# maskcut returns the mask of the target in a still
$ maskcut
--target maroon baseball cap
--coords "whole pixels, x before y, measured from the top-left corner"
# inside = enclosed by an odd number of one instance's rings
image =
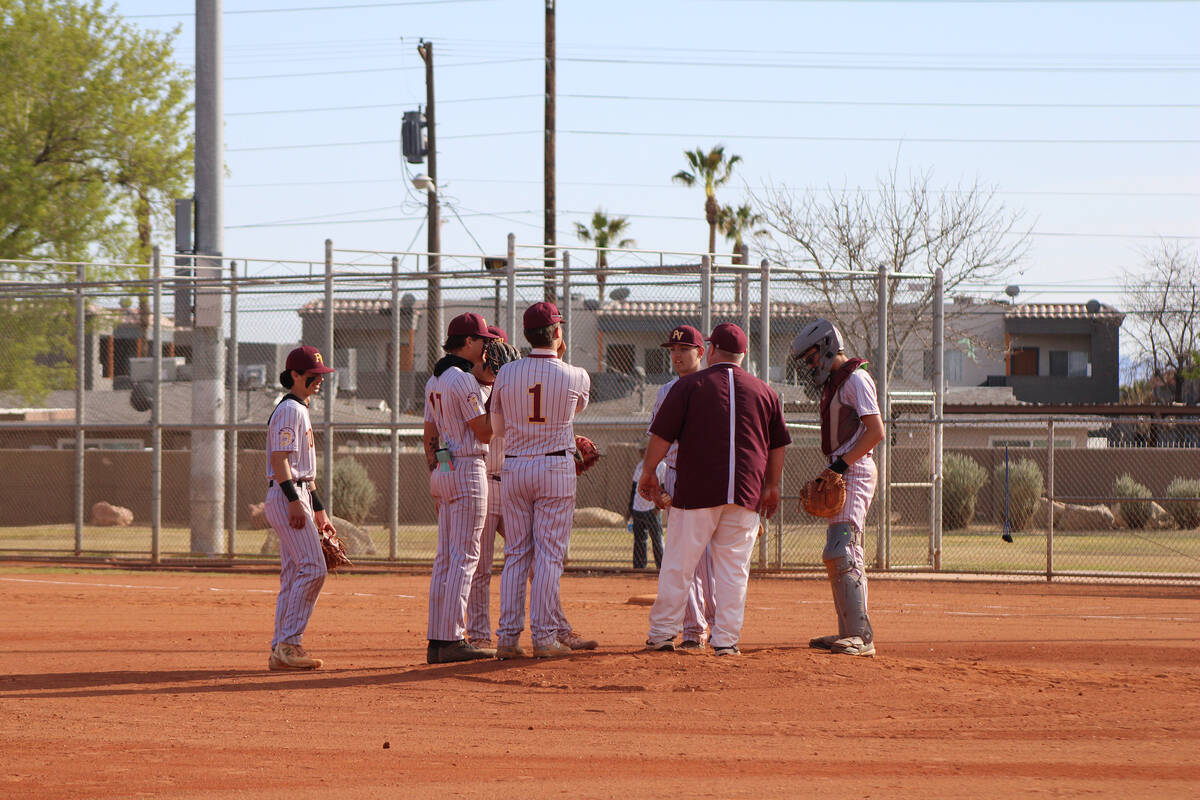
[[[562,321],[563,318],[555,304],[547,301],[543,301],[531,305],[523,314],[523,326],[525,330],[533,330],[546,327]]]
[[[336,371],[325,364],[321,354],[314,346],[301,346],[291,351],[286,359],[285,368],[302,374],[306,373],[325,374]]]
[[[475,313],[467,312],[453,318],[448,325],[448,336],[471,336],[490,339],[498,338],[496,334],[490,331],[483,317]]]
[[[660,347],[669,347],[673,345],[679,344],[703,348],[703,337],[699,330],[689,325],[680,325],[672,330],[667,342],[663,343]]]
[[[747,352],[748,340],[746,334],[740,327],[732,323],[721,323],[714,328],[710,336],[706,340],[722,351],[733,354],[741,354]]]
[[[500,327],[493,325],[488,325],[488,329],[496,338],[507,343],[508,339],[507,333]]]

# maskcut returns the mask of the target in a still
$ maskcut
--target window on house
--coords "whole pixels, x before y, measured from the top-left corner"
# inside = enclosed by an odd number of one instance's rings
[[[635,362],[635,346],[631,344],[616,344],[605,347],[607,370],[632,374]]]
[[[645,349],[645,367],[648,375],[663,374],[669,374],[671,370],[670,356],[669,351],[664,348]]]
[[[1049,367],[1051,376],[1066,377],[1085,377],[1089,374],[1088,353],[1081,351],[1049,351]]]
[[[953,384],[960,384],[963,379],[963,353],[959,351],[946,349],[944,353],[943,364],[943,376],[946,383]],[[924,350],[923,379],[930,382],[933,377],[933,350]]]

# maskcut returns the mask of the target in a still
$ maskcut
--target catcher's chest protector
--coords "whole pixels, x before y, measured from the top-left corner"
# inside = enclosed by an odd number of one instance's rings
[[[851,438],[859,429],[860,419],[855,409],[842,403],[840,397],[840,388],[853,373],[867,363],[865,359],[857,358],[848,361],[829,378],[824,389],[820,408],[821,426],[821,448],[824,455],[830,455]]]

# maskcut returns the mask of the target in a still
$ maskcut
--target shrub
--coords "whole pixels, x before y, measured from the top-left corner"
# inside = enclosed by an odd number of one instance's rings
[[[1189,530],[1200,527],[1200,480],[1177,477],[1167,487],[1166,496],[1173,498],[1174,502],[1168,503],[1168,510],[1181,530]]]
[[[353,458],[340,458],[335,461],[332,476],[331,499],[331,509],[339,516],[357,525],[364,523],[378,497],[378,491],[369,478],[366,468]]]
[[[974,517],[977,496],[987,479],[986,470],[974,459],[963,454],[950,452],[946,454],[943,463],[942,510],[944,529],[953,530],[966,528]]]
[[[1026,529],[1036,511],[1044,490],[1043,472],[1032,458],[1009,463],[1008,483],[1009,493],[1009,520],[1013,530],[1022,530]],[[996,482],[1003,491],[1005,480],[1005,464],[1002,462],[996,466],[994,473]]]
[[[1153,514],[1151,503],[1147,500],[1137,498],[1148,498],[1152,496],[1151,489],[1139,483],[1130,475],[1126,473],[1117,478],[1114,483],[1113,493],[1115,497],[1120,498],[1119,509],[1119,515],[1127,527],[1131,529],[1140,529],[1145,528],[1152,518]]]

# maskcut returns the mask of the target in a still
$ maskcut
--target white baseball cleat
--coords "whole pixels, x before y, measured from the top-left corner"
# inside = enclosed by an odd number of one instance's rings
[[[830,647],[831,653],[865,657],[874,657],[875,653],[875,648],[873,642],[864,642],[862,638],[858,636],[851,636],[835,640]]]
[[[559,635],[558,641],[573,650],[591,650],[596,649],[598,645],[598,641],[593,639],[588,639],[571,629],[571,631],[565,635]]]
[[[321,668],[323,660],[310,657],[299,644],[280,643],[273,648],[269,661],[269,669],[273,671],[294,670],[308,670]]]
[[[534,647],[533,652],[534,658],[554,658],[569,655],[573,652],[570,647],[556,640],[547,644]]]

